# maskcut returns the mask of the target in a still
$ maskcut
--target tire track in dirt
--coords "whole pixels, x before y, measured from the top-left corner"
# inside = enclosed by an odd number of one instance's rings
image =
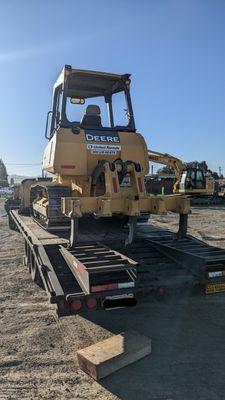
[[[54,306],[49,303],[45,292],[33,283],[27,269],[23,266],[22,259],[24,246],[22,236],[17,232],[9,231],[6,217],[0,217],[0,358],[0,400],[45,399],[51,400],[60,399],[100,399],[112,400],[118,398],[80,371],[77,365],[76,350],[91,344],[110,334],[109,332],[80,316],[69,317],[62,320],[56,320],[54,313]],[[3,201],[0,199],[0,216],[3,210]]]

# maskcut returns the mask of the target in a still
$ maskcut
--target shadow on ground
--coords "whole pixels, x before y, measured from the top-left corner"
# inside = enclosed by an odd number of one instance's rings
[[[225,361],[223,356],[225,348],[224,337],[225,321],[223,317],[224,313],[224,301],[222,296],[209,297],[199,296],[190,296],[186,294],[185,298],[176,298],[161,302],[153,301],[140,304],[131,309],[120,309],[89,314],[85,317],[115,334],[131,329],[152,339],[152,354],[137,362],[124,368],[101,380],[100,384],[122,400],[135,400],[139,399],[160,400],[214,400],[224,399],[225,384],[224,379]]]

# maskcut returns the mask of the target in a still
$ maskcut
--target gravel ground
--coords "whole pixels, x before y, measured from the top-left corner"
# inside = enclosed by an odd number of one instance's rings
[[[9,231],[3,208],[3,201],[0,200],[0,372],[0,399],[8,400],[37,399],[90,399],[109,400],[113,399],[136,400],[225,400],[225,365],[224,354],[225,348],[224,339],[225,321],[224,316],[225,294],[211,296],[191,295],[187,292],[182,296],[161,301],[147,299],[132,309],[124,309],[91,313],[85,317],[77,316],[64,318],[57,320],[44,292],[34,284],[22,262],[23,250],[23,240],[19,233]],[[79,370],[76,359],[77,350],[126,329],[133,329],[152,338],[152,354],[142,360],[115,373],[98,383]],[[189,233],[212,244],[225,248],[225,231],[224,227],[225,209],[215,207],[208,209],[194,209],[189,221]],[[177,221],[174,215],[159,217],[152,217],[152,224],[176,230]]]

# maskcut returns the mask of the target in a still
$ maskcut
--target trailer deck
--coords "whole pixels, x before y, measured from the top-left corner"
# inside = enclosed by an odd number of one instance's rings
[[[204,290],[205,294],[214,293],[225,291],[225,250],[210,246],[203,242],[191,236],[181,239],[177,239],[176,235],[168,230],[158,229],[146,223],[138,223],[137,238],[134,244],[125,247],[124,243],[116,234],[109,239],[101,237],[99,241],[95,234],[95,240],[87,235],[72,248],[69,248],[69,239],[66,235],[47,232],[30,217],[21,215],[15,209],[9,212],[10,227],[22,232],[25,242],[24,264],[27,266],[33,280],[47,292],[51,303],[55,304],[57,315],[61,316],[104,308],[105,309],[135,305],[137,300],[143,299],[143,294],[151,293],[162,296],[173,291],[197,288]]]

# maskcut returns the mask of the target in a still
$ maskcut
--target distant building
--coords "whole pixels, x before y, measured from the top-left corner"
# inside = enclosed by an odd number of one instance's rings
[[[8,187],[9,185],[8,181],[8,177],[6,167],[1,158],[0,160],[0,188],[4,187]]]

